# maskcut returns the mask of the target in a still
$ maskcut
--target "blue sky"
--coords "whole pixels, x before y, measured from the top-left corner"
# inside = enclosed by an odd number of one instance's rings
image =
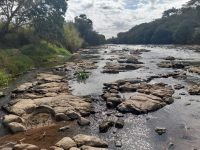
[[[108,38],[109,37],[115,36],[119,32],[127,31],[128,30],[134,26],[140,24],[140,23],[149,22],[153,20],[162,16],[163,11],[173,7],[178,8],[179,8],[184,4],[190,0],[69,0],[68,3],[68,11],[66,16],[66,20],[73,20],[74,17],[80,14],[86,14],[89,18],[93,20],[94,25],[94,29],[103,34]]]

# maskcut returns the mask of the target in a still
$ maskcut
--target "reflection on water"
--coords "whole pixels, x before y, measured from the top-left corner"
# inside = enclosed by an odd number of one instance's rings
[[[95,115],[90,117],[91,122],[91,128],[86,130],[88,132],[95,135],[98,135],[111,143],[111,149],[117,149],[114,145],[114,141],[118,140],[122,141],[122,150],[165,150],[169,149],[182,150],[187,150],[200,147],[200,96],[190,96],[187,92],[187,88],[175,92],[174,96],[181,96],[181,99],[177,99],[172,105],[169,105],[158,111],[145,115],[136,116],[131,114],[125,114],[125,127],[121,130],[117,131],[117,133],[113,134],[113,129],[104,134],[99,134],[97,122],[101,122],[104,118],[116,119],[116,117],[112,116],[107,117],[106,112],[116,110],[107,110],[104,103],[100,101],[94,104],[97,112]],[[156,64],[162,61],[166,56],[172,56],[181,61],[193,62],[195,63],[200,62],[200,54],[185,47],[165,46],[144,46],[140,45],[138,46],[116,45],[108,45],[97,48],[101,58],[95,58],[98,59],[98,69],[92,70],[91,76],[87,79],[85,83],[78,83],[75,81],[71,81],[70,84],[72,87],[74,95],[101,95],[102,93],[103,83],[114,81],[127,78],[138,78],[136,77],[145,78],[151,75],[169,72],[173,72],[173,69],[168,69],[158,68]],[[128,52],[121,53],[121,50],[125,48],[131,49],[147,49],[152,51],[143,53],[140,61],[144,62],[145,67],[134,71],[122,72],[118,74],[102,74],[101,72],[107,61],[110,62],[109,58],[117,58],[123,54]],[[188,87],[189,82],[200,82],[200,75],[188,74],[188,79],[184,81],[171,78],[165,79],[155,79],[150,83],[163,82],[171,85],[182,84]],[[155,127],[163,127],[167,128],[167,133],[161,136],[157,135],[154,131]],[[129,97],[131,93],[125,94],[124,97]],[[119,50],[118,54],[110,52]],[[185,103],[189,103],[190,101],[191,105],[186,106]],[[179,95],[184,92],[187,95]],[[103,52],[107,50],[107,53]]]

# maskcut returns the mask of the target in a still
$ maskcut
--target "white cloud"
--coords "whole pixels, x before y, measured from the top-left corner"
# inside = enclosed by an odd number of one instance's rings
[[[118,32],[122,32],[127,30],[138,24],[151,21],[162,16],[163,11],[173,7],[179,8],[184,4],[190,0],[69,0],[68,3],[68,11],[66,17],[67,20],[73,20],[75,16],[82,14],[86,14],[89,18],[93,20],[94,25],[94,29],[103,34],[107,37],[115,36]]]

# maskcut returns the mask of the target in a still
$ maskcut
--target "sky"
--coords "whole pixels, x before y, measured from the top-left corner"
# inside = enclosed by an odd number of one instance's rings
[[[149,22],[156,19],[157,18],[161,17],[163,12],[164,11],[172,7],[179,8],[184,4],[190,0],[69,0],[68,3],[68,8],[66,16],[66,20],[70,20],[71,21],[73,20],[75,16],[77,16],[81,14],[85,14],[93,21],[94,29],[98,32],[105,35],[107,39],[108,38],[112,37],[117,35],[117,33],[126,31],[130,29],[134,26],[145,22]]]

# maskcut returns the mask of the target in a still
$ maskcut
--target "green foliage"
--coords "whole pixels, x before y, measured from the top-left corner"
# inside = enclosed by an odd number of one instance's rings
[[[0,87],[4,87],[7,86],[10,80],[10,76],[3,71],[0,71]]]
[[[64,44],[69,50],[74,51],[75,51],[82,47],[84,41],[83,40],[80,36],[79,33],[76,28],[75,28],[73,23],[69,22],[70,23],[65,23],[64,26],[64,35],[65,39]]]
[[[3,49],[5,50],[0,50],[0,69],[3,69],[10,74],[15,75],[22,73],[25,71],[26,71],[32,68],[33,67],[33,63],[31,59],[25,55],[22,54],[20,50],[16,49]]]
[[[34,63],[36,67],[50,65],[53,63],[60,63],[64,61],[68,58],[70,57],[71,53],[67,50],[65,48],[59,47],[50,43],[46,42],[47,41],[43,41],[35,45],[31,44],[31,45],[24,46],[21,50],[22,54],[23,54],[29,57]]]
[[[90,73],[89,73],[84,70],[82,71],[77,71],[74,75],[76,76],[77,80],[81,82],[84,81],[89,78]]]
[[[75,26],[80,33],[81,37],[85,40],[86,43],[84,44],[89,45],[97,45],[104,44],[106,42],[105,37],[105,36],[100,34],[93,30],[93,22],[88,18],[87,17],[85,14],[82,14],[82,15],[75,17]]]
[[[108,40],[108,42],[123,44],[200,44],[199,37],[200,19],[200,7],[198,3],[196,3],[200,0],[190,0],[184,7],[180,9],[177,9],[173,8],[168,10],[163,13],[163,17],[154,21],[147,23],[141,24],[134,27],[128,31],[123,33],[119,33],[117,37],[118,38],[113,38]]]

